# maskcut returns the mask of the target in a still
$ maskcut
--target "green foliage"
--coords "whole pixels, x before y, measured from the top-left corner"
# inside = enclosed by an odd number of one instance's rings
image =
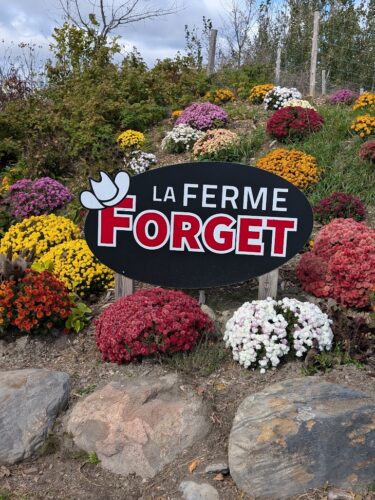
[[[51,432],[50,432],[47,437],[47,438],[44,442],[40,448],[38,448],[37,453],[39,457],[42,457],[54,454],[59,449],[60,445],[60,444],[59,440],[57,436]]]
[[[162,120],[167,115],[166,108],[158,105],[153,102],[143,101],[131,104],[126,103],[122,109],[120,115],[122,130],[131,129],[141,131],[145,131],[149,127]]]
[[[96,452],[89,452],[85,455],[84,460],[84,464],[88,464],[97,465],[101,462],[99,458],[98,457]]]
[[[66,328],[71,329],[78,333],[89,323],[90,315],[92,311],[85,303],[81,302],[75,302],[75,306],[71,311],[70,317],[66,320],[65,324]],[[70,294],[73,301],[77,300],[77,296],[74,294]]]
[[[255,85],[266,83],[273,80],[273,69],[264,64],[255,64],[247,65],[247,64],[236,69],[230,66],[225,66],[218,71],[212,78],[213,84],[218,87],[227,87],[236,89],[237,93],[240,98],[247,99],[249,95],[251,88]]]

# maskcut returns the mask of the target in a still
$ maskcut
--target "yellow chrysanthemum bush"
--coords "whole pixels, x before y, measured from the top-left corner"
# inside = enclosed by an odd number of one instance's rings
[[[47,215],[33,216],[11,226],[0,242],[0,253],[5,254],[11,251],[14,257],[22,251],[34,251],[36,259],[40,258],[53,247],[62,243],[78,238],[80,234],[79,228],[71,220],[64,217],[53,214]]]
[[[99,292],[113,286],[114,273],[104,265],[99,262],[97,258],[93,255],[85,240],[81,239],[74,240],[65,242],[52,248],[39,259],[38,263],[42,265],[52,264],[53,268],[53,274],[66,285],[69,290],[73,290],[81,296],[85,296],[91,293]]]
[[[181,109],[177,109],[179,110],[175,110],[171,113],[171,117],[174,119],[177,119],[183,112],[183,110]]]
[[[363,110],[375,111],[375,93],[371,92],[365,92],[359,96],[356,100],[353,106],[354,110],[366,108]]]
[[[213,103],[218,104],[227,102],[235,100],[235,95],[231,89],[227,88],[220,88],[213,91],[210,91],[205,94],[204,98],[209,101]]]
[[[145,135],[141,132],[129,129],[121,133],[117,138],[117,142],[120,148],[124,150],[137,149],[141,149],[145,142]]]
[[[361,137],[364,138],[375,134],[375,117],[368,114],[364,115],[361,115],[355,118],[352,123],[351,129]]]
[[[264,98],[267,93],[274,88],[274,84],[264,84],[260,85],[256,85],[251,89],[249,97],[249,101],[254,104],[259,104],[263,103]]]
[[[257,167],[275,174],[294,184],[299,189],[304,190],[312,185],[317,183],[320,177],[321,169],[318,165],[315,157],[298,150],[290,150],[279,148],[280,149],[275,149],[257,161],[256,165]]]

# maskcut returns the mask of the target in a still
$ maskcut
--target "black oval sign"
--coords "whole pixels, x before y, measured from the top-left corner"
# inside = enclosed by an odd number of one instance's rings
[[[118,174],[109,192],[102,183],[92,182],[94,196],[89,192],[84,193],[94,199],[90,206],[100,208],[100,198],[116,200],[116,205],[103,208],[90,210],[85,223],[85,234],[88,245],[100,261],[115,271],[135,280],[152,284],[177,288],[204,288],[237,283],[266,273],[282,265],[300,251],[310,236],[313,223],[312,209],[304,194],[293,185],[280,177],[257,168],[235,163],[197,162],[169,166],[132,177],[121,184],[128,193],[121,201],[121,187],[115,183],[124,173]],[[97,207],[94,195],[98,200]]]

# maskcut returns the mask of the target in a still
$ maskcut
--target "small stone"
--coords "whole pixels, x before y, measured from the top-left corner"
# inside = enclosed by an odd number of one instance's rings
[[[328,493],[327,500],[352,500],[353,498],[353,496],[349,493],[343,490],[334,488],[336,489],[331,489]]]
[[[22,352],[26,347],[26,346],[29,342],[29,336],[25,335],[17,339],[14,346],[15,350]]]
[[[38,469],[34,467],[33,467],[26,469],[23,471],[24,473],[29,475],[30,474],[36,474],[38,473]]]
[[[204,472],[207,474],[216,474],[221,473],[224,475],[228,475],[229,473],[229,467],[227,462],[221,462],[219,463],[215,463],[211,464],[206,467]]]
[[[219,495],[217,491],[214,487],[207,483],[203,483],[199,484],[193,481],[183,481],[180,485],[180,490],[182,493],[184,500],[219,500]]]
[[[208,306],[206,304],[202,304],[201,307],[202,311],[207,314],[212,321],[216,321],[216,315],[214,311]]]

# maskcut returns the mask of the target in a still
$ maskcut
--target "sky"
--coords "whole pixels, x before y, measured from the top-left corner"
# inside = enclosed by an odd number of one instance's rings
[[[212,19],[215,27],[221,24],[223,8],[227,0],[176,0],[180,8],[179,12],[171,15],[129,25],[115,32],[122,37],[121,41],[128,48],[136,46],[148,65],[152,65],[157,58],[173,57],[178,50],[183,51],[185,44],[185,38],[184,25],[202,27],[202,16]],[[63,14],[58,0],[0,0],[0,39],[3,43],[1,49],[5,53],[17,52],[16,45],[21,42],[36,43],[39,47],[38,52],[40,59],[46,59],[48,55],[48,47],[51,42],[51,36],[54,26],[62,24]],[[145,5],[155,6],[160,8],[169,5],[168,0],[144,0]],[[89,0],[78,0],[79,4],[84,10],[88,8]],[[113,0],[119,4],[125,0]],[[107,0],[110,4],[112,0]]]

